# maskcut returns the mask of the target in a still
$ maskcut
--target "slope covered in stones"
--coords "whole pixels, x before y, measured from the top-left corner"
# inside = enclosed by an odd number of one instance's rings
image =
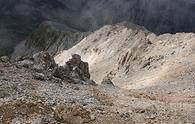
[[[45,78],[37,78],[35,75],[38,70],[32,68],[33,61],[26,59],[26,60],[10,63],[0,62],[0,123],[5,124],[14,124],[18,123],[27,124],[29,123],[36,124],[106,124],[112,123],[113,124],[127,124],[148,123],[157,124],[166,123],[170,124],[181,123],[194,123],[195,110],[194,101],[195,94],[193,91],[161,92],[147,92],[143,90],[127,90],[109,85],[101,85],[97,86],[91,85],[85,85],[81,84],[53,78],[49,75]],[[51,72],[44,68],[40,73],[44,74],[43,76]],[[51,60],[49,63],[44,63],[50,65]],[[51,66],[43,66],[47,68]]]
[[[81,41],[81,42],[70,49],[63,52],[55,57],[56,62],[60,65],[64,65],[67,60],[72,53],[76,53],[81,55],[83,60],[89,63],[92,77],[96,82],[100,83],[105,76],[109,76],[117,86],[118,86],[130,89],[162,90],[174,91],[177,90],[186,90],[190,89],[194,90],[195,85],[194,83],[194,46],[195,34],[191,33],[178,33],[173,35],[169,34],[164,34],[158,36],[148,31],[142,27],[132,24],[124,22],[114,25],[107,25],[88,36]]]

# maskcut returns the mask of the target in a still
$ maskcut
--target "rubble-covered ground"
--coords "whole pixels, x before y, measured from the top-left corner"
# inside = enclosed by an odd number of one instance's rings
[[[195,123],[195,93],[191,90],[186,90],[175,92],[171,92],[140,90],[127,90],[107,84],[97,86],[77,84],[69,83],[64,81],[44,79],[35,79],[35,71],[29,67],[19,66],[15,63],[12,64],[8,63],[0,63],[0,123],[5,124],[82,124],[84,123],[95,124],[146,124],[150,123],[157,124],[155,123],[164,124],[190,124]]]

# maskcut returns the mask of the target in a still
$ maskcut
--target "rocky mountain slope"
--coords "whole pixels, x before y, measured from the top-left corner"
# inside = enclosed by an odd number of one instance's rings
[[[64,65],[67,60],[72,53],[76,53],[81,55],[83,60],[89,63],[92,77],[96,82],[100,83],[103,78],[107,76],[110,77],[117,86],[129,89],[143,89],[151,91],[152,90],[174,91],[185,90],[194,90],[195,86],[194,81],[194,54],[195,34],[191,33],[178,33],[173,35],[169,34],[165,34],[158,36],[148,31],[144,28],[130,23],[125,22],[114,25],[105,26],[85,38],[79,43],[70,49],[63,52],[55,57],[56,62],[60,65]]]
[[[22,52],[16,51],[13,55],[29,54],[28,56],[20,57],[16,61],[10,62],[8,57],[0,57],[0,123],[9,123],[13,124],[17,123],[58,124],[106,124],[110,123],[117,124],[143,124],[147,123],[158,124],[166,124],[187,123],[191,124],[195,122],[195,103],[194,64],[194,57],[195,33],[184,33],[156,35],[152,33],[143,27],[130,23],[124,22],[113,25],[107,25],[94,32],[89,34],[84,38],[85,34],[73,29],[66,25],[59,25],[59,23],[45,22],[34,32],[29,39],[33,42],[24,42],[23,46],[18,46],[17,50],[21,49]],[[56,53],[55,58],[56,63],[63,66],[67,61],[77,63],[75,60],[69,60],[72,54],[80,54],[85,64],[85,69],[89,63],[91,77],[98,85],[91,81],[93,83],[87,82],[90,80],[80,80],[64,75],[67,71],[65,67],[60,67],[55,64],[54,58],[46,52],[42,52],[34,54],[32,59],[32,53],[42,50],[46,50],[52,53],[65,49],[67,45],[74,45],[72,48]],[[71,69],[69,71],[78,72],[77,67],[75,70]],[[72,76],[79,77],[74,75],[70,72]]]
[[[80,124],[106,124],[110,123],[115,124],[127,124],[148,123],[157,124],[166,123],[170,124],[181,123],[188,123],[190,124],[194,122],[195,110],[194,102],[195,95],[194,90],[175,91],[171,92],[163,91],[145,91],[142,89],[139,90],[135,89],[127,90],[107,84],[97,86],[91,85],[76,84],[72,82],[65,81],[55,78],[46,78],[42,78],[46,73],[50,73],[49,70],[42,70],[38,76],[36,74],[38,70],[32,68],[33,61],[26,59],[26,60],[10,63],[0,62],[0,123],[5,124],[9,123],[12,124],[20,123],[25,124]]]
[[[75,29],[71,28],[66,25],[49,21],[45,21],[47,22],[44,22],[33,32],[31,34],[27,39],[23,41],[14,48],[14,52],[12,53],[12,57],[13,59],[19,56],[31,56],[36,53],[42,51],[47,51],[53,55],[58,53],[63,50],[68,49],[75,45],[79,42],[86,36],[91,33],[87,32],[81,32]]]
[[[182,0],[116,0],[39,0],[0,0],[0,123],[5,124],[87,124],[143,124],[147,123],[156,124],[174,124],[187,123],[191,124],[195,123],[195,55],[195,33],[175,33],[178,32],[188,32],[195,31],[194,1],[190,0],[186,1]],[[78,61],[78,57],[70,59],[73,53],[81,55],[82,61]],[[7,56],[1,57],[6,54],[11,56],[11,62]],[[87,70],[87,77],[85,74],[81,67]],[[88,74],[88,66],[89,64],[90,74]],[[71,65],[65,66],[65,62]],[[168,32],[177,34],[168,34]],[[89,78],[91,74],[91,81]]]

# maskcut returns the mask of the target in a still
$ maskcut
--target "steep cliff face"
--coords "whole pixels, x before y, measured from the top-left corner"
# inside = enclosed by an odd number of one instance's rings
[[[31,55],[36,53],[40,51],[47,51],[54,55],[55,54],[56,54],[63,50],[70,48],[79,42],[86,36],[90,33],[88,32],[81,32],[77,30],[71,28],[66,25],[49,21],[45,22],[43,22],[35,31],[31,33],[30,37],[25,40],[15,47],[14,53],[12,54],[12,58],[19,56]]]
[[[195,60],[194,56],[195,34],[191,33],[178,33],[174,35],[169,34],[165,34],[158,36],[148,31],[144,28],[133,24],[125,23],[121,23],[116,25],[111,25],[105,26],[99,30],[85,38],[81,42],[70,49],[63,52],[55,57],[56,62],[60,65],[64,65],[67,60],[72,53],[76,53],[81,55],[83,60],[89,63],[92,79],[100,83],[102,79],[106,76],[110,77],[116,85],[129,89],[133,89],[168,90],[168,91],[181,90],[184,88],[190,88],[194,87],[194,74],[195,70],[194,61]]]

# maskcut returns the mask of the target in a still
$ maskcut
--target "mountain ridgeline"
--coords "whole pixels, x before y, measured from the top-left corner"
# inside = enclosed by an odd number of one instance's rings
[[[126,21],[146,27],[148,30],[153,32],[157,34],[167,33],[186,32],[195,32],[195,22],[194,24],[195,17],[194,13],[195,9],[195,4],[193,0],[184,1],[184,0],[143,0],[92,0],[54,0],[50,1],[46,0],[6,0],[0,0],[0,51],[0,55],[9,55],[13,52],[13,48],[17,45],[23,40],[27,38],[43,21],[50,21],[64,24],[71,28],[79,31],[80,32],[84,32],[97,29],[105,25],[110,24],[114,24],[122,21]]]

